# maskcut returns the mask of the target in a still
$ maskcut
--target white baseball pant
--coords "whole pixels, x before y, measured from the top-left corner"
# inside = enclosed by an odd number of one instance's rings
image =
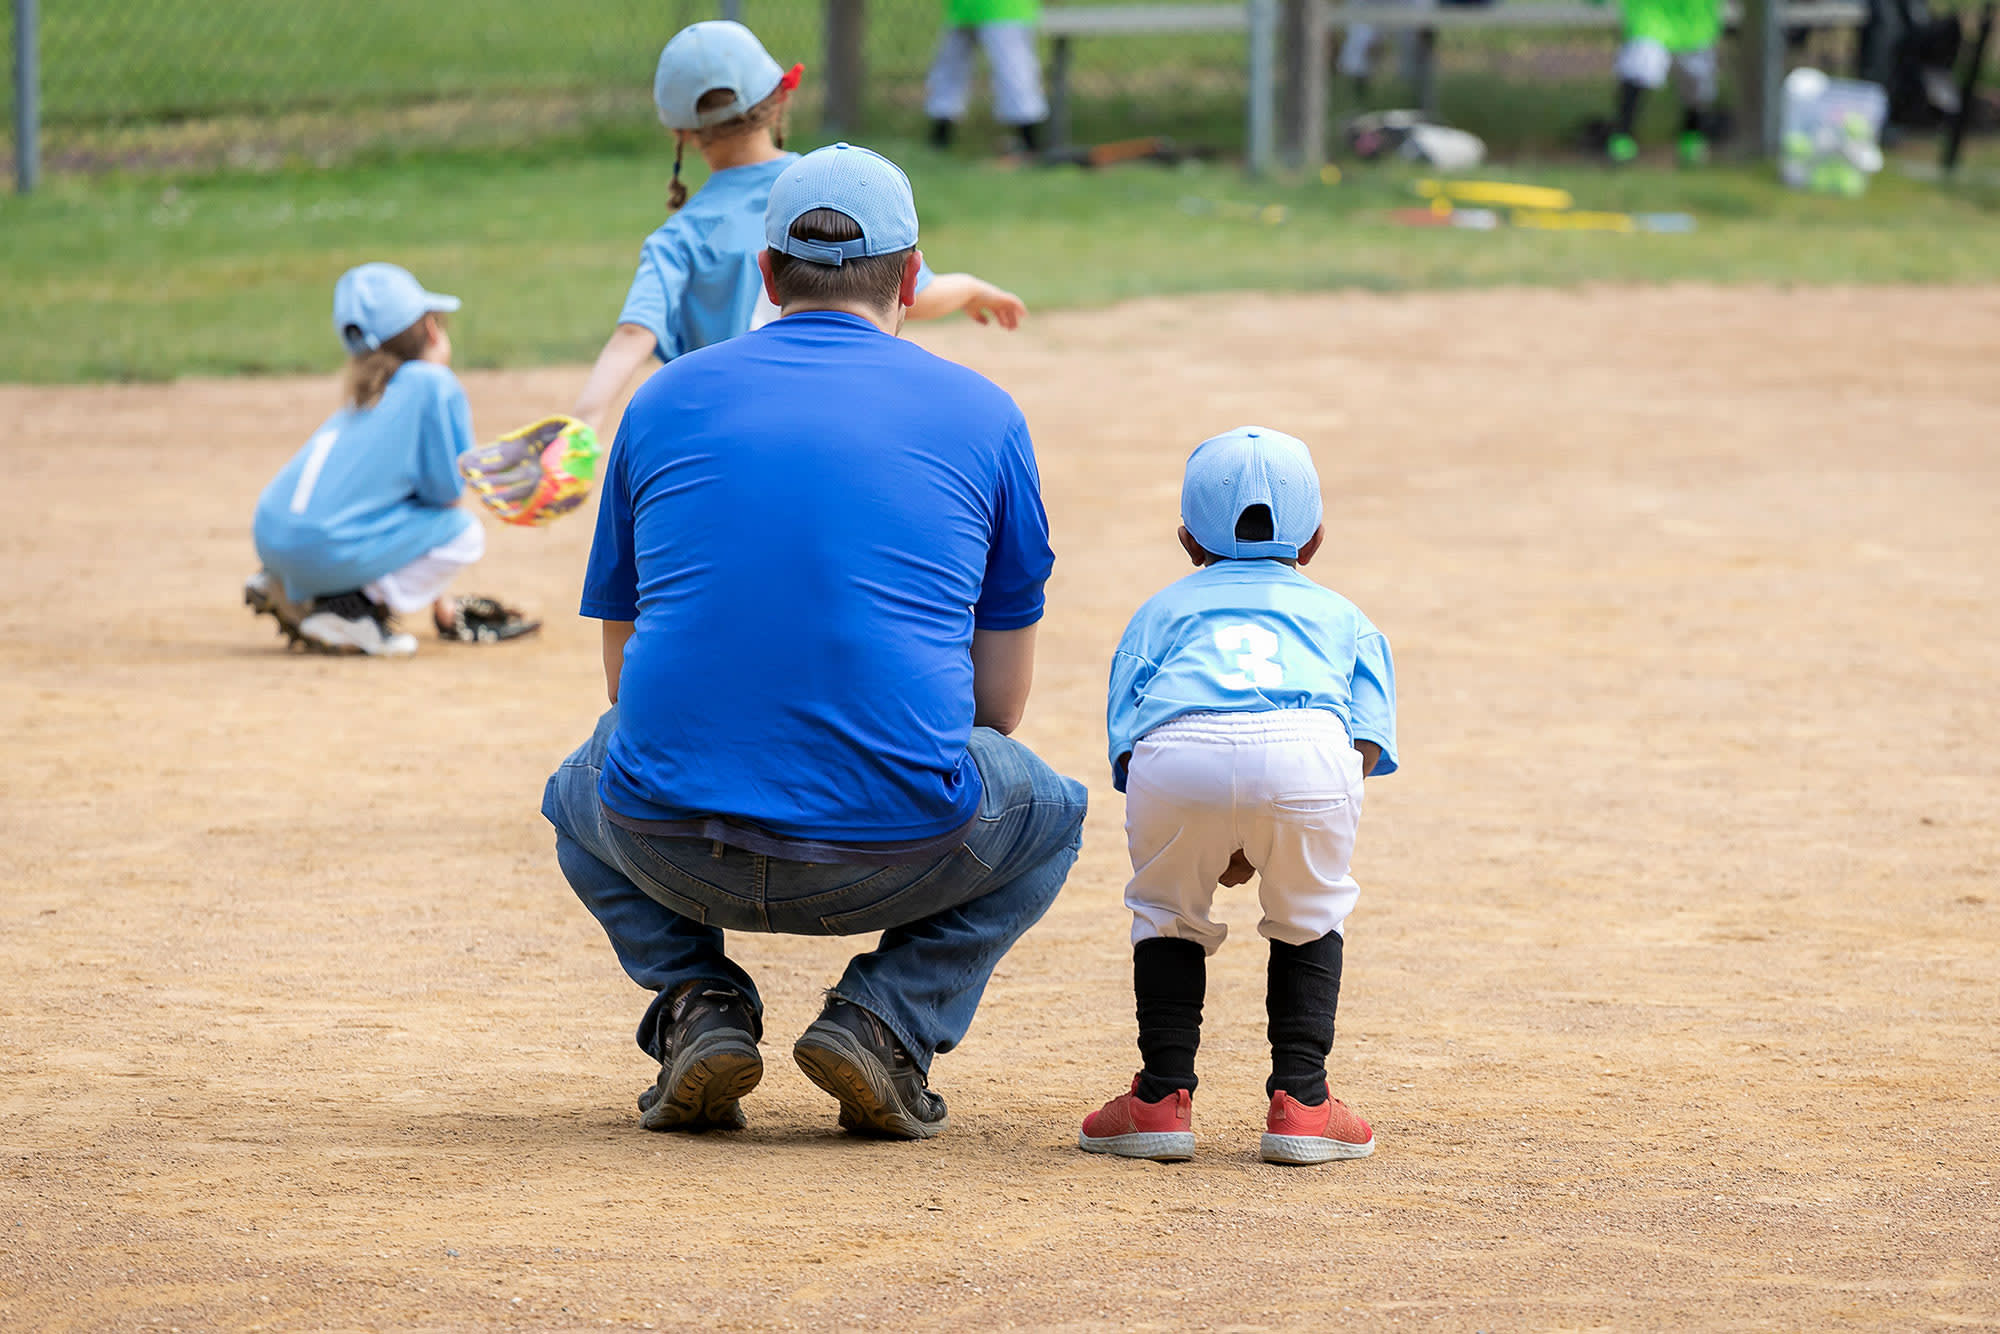
[[[460,572],[480,559],[485,549],[484,528],[477,519],[467,513],[466,523],[458,535],[400,568],[364,586],[363,593],[370,600],[398,615],[408,614],[430,606],[441,596]]]
[[[964,116],[970,96],[976,48],[983,46],[990,66],[995,116],[1000,123],[1012,126],[1035,124],[1047,119],[1049,112],[1043,89],[1033,24],[1012,22],[946,29],[925,82],[925,113],[933,120],[957,121]]]
[[[1133,942],[1160,937],[1194,940],[1212,955],[1226,937],[1228,927],[1209,916],[1219,877],[1239,850],[1257,871],[1262,917],[1258,929],[1264,937],[1299,946],[1342,928],[1358,901],[1358,887],[1349,872],[1363,796],[1362,761],[1339,718],[1326,710],[1186,714],[1148,733],[1134,747],[1127,780],[1127,836],[1133,871],[1124,900],[1134,913]]]
[[[1675,54],[1656,39],[1633,39],[1621,45],[1614,70],[1620,81],[1655,91],[1665,85],[1670,72],[1674,75],[1677,93],[1686,105],[1704,109],[1715,102],[1718,92],[1718,66],[1714,47]]]

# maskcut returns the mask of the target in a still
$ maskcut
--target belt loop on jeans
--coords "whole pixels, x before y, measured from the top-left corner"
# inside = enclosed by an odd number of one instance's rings
[[[724,856],[725,852],[725,844],[719,840],[711,840],[711,858],[718,860]]]

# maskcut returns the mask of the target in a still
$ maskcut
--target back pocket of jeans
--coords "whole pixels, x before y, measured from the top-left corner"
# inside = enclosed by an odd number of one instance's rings
[[[962,846],[914,881],[888,892],[877,901],[842,913],[821,915],[820,922],[829,935],[862,934],[907,924],[960,905],[977,896],[981,890],[940,897],[934,892],[942,882],[957,877],[969,879],[986,875],[986,868],[967,847]]]

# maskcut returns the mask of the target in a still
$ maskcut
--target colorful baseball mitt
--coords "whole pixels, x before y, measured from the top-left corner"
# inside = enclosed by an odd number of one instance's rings
[[[596,435],[586,423],[566,416],[551,416],[512,432],[489,444],[466,451],[458,460],[459,471],[480,501],[503,522],[540,527],[581,506],[595,479],[601,451]]]

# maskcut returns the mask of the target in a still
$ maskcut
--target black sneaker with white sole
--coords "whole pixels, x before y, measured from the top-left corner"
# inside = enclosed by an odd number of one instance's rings
[[[415,654],[418,643],[413,635],[393,630],[387,611],[357,590],[316,598],[299,624],[297,642],[309,651],[329,654],[404,657]]]
[[[931,1138],[949,1126],[945,1099],[928,1088],[926,1076],[904,1046],[876,1015],[845,1000],[830,995],[819,1018],[803,1033],[794,1046],[794,1060],[813,1083],[837,1099],[841,1105],[839,1124],[851,1133],[909,1140]]]
[[[696,981],[681,988],[669,1005],[669,1023],[663,1039],[662,1068],[654,1085],[639,1096],[641,1127],[655,1131],[741,1129],[747,1123],[738,1100],[753,1090],[761,1080],[764,1066],[756,1046],[762,1031],[761,1017],[747,998],[733,988]]]
[[[255,615],[270,615],[289,644],[297,645],[300,640],[299,630],[305,611],[287,597],[281,579],[268,569],[264,569],[245,580],[243,600]]]

